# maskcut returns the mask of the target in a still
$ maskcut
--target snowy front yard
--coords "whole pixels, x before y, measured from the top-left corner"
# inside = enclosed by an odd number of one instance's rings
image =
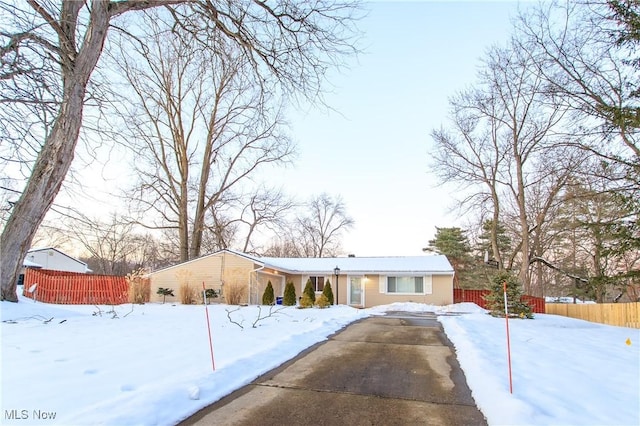
[[[108,424],[172,425],[247,383],[357,319],[391,310],[462,311],[464,315],[438,317],[456,348],[460,362],[479,407],[491,424],[640,424],[640,330],[606,326],[547,315],[537,315],[535,320],[510,321],[511,330],[514,394],[509,394],[505,346],[504,320],[492,318],[472,303],[438,307],[415,304],[399,304],[362,310],[341,306],[323,310],[286,308],[252,326],[258,315],[258,307],[244,307],[229,315],[244,328],[230,322],[225,311],[237,308],[223,305],[209,306],[216,369],[213,373],[204,307],[165,304],[123,305],[115,307],[117,318],[104,307],[47,305],[22,298],[20,304],[1,302],[2,377],[1,424],[6,425],[56,424],[63,425]]]

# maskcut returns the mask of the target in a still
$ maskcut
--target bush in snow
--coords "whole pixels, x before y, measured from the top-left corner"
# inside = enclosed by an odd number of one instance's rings
[[[198,291],[196,290],[195,286],[191,286],[192,274],[190,270],[185,269],[181,269],[176,272],[176,278],[179,284],[179,296],[181,304],[192,304],[196,303]]]
[[[128,286],[128,290],[129,302],[132,303],[144,304],[150,300],[150,282],[149,278],[145,277],[146,274],[141,268],[126,275],[125,279],[126,279]]]
[[[308,280],[303,291],[303,295],[307,295],[308,297],[311,301],[312,306],[315,302],[316,297],[315,296],[315,289],[311,280],[312,279],[308,279]]]
[[[482,297],[488,302],[486,306],[490,311],[491,315],[497,317],[505,317],[504,292],[504,284],[506,281],[507,306],[509,317],[515,317],[533,319],[532,307],[521,301],[522,293],[517,277],[506,271],[502,271],[493,277],[490,284],[490,293]]]
[[[330,306],[329,300],[328,299],[325,295],[324,293],[317,298],[315,303],[318,308],[326,308]]]
[[[198,293],[195,288],[188,283],[182,283],[179,288],[180,302],[183,304],[195,304],[197,301],[197,297]]]
[[[314,303],[311,299],[309,295],[306,293],[304,293],[300,300],[299,307],[300,308],[310,308],[312,307]]]
[[[231,284],[225,285],[225,291],[224,295],[226,303],[230,305],[239,305],[246,302],[246,287],[247,286],[235,283]]]
[[[333,294],[331,285],[329,280],[326,280],[323,290],[322,295],[326,297],[327,300],[329,305],[333,305],[334,303],[334,296]]]
[[[265,305],[274,305],[275,299],[273,287],[270,281],[268,281],[266,288],[262,297],[262,304]]]
[[[296,296],[294,284],[292,282],[288,282],[285,287],[285,289],[283,299],[283,305],[286,306],[295,306],[296,304]]]
[[[165,288],[159,287],[156,294],[164,296],[163,297],[163,304],[164,304],[166,300],[166,296],[170,296],[174,297],[173,291],[174,290],[169,288]]]

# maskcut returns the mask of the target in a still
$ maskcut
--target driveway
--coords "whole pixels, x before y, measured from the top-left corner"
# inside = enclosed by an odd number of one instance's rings
[[[486,420],[476,406],[452,347],[434,314],[419,314],[394,312],[382,317],[370,317],[349,325],[326,341],[308,349],[295,358],[257,379],[252,383],[204,409],[185,421],[181,425],[418,425],[486,425]]]

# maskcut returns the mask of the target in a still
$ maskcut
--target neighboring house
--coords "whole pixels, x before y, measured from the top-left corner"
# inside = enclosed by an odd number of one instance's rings
[[[90,269],[89,269],[86,263],[74,258],[55,248],[47,247],[48,248],[32,249],[28,251],[23,263],[23,266],[28,267],[38,267],[43,269],[84,273],[89,273],[94,272]]]
[[[311,279],[317,293],[321,292],[326,281],[330,282],[335,296],[339,297],[339,303],[359,307],[368,307],[396,302],[415,302],[442,305],[453,303],[453,269],[444,255],[433,255],[402,257],[349,257],[327,258],[284,258],[258,257],[227,249],[186,262],[150,273],[152,301],[161,301],[162,297],[156,294],[159,287],[173,289],[178,302],[180,285],[185,282],[201,291],[202,286],[224,292],[225,286],[247,286],[247,304],[259,304],[268,281],[273,284],[275,296],[282,296],[286,282],[294,282],[297,296],[301,296],[307,281]],[[339,267],[337,290],[335,271]]]

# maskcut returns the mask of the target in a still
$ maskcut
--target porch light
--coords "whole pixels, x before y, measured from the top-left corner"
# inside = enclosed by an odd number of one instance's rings
[[[334,269],[334,274],[336,278],[335,284],[336,286],[336,296],[335,305],[338,305],[338,291],[339,286],[338,283],[338,279],[340,271],[340,269],[337,265]]]

